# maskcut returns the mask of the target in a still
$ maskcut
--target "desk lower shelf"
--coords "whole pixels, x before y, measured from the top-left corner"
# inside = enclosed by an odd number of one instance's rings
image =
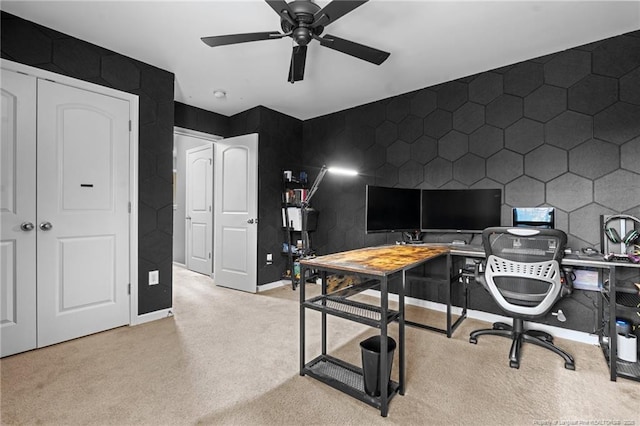
[[[372,397],[365,393],[362,369],[353,365],[328,355],[321,355],[316,358],[305,365],[303,373],[308,375],[324,383],[349,395],[374,407],[380,409],[382,404],[382,397]],[[389,384],[387,400],[388,403],[399,392],[399,383],[392,381]]]
[[[303,303],[303,307],[312,309],[349,320],[368,325],[372,327],[379,328],[382,320],[382,311],[380,307],[346,299],[341,297],[323,296],[319,296],[308,300]],[[389,323],[399,318],[399,311],[388,310],[387,315],[386,322]]]

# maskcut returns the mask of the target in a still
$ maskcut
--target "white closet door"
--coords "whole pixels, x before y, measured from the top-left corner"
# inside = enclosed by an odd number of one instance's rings
[[[213,214],[212,210],[213,192],[213,145],[209,145],[192,149],[186,151],[186,231],[187,235],[186,242],[186,262],[187,268],[193,271],[208,275],[212,275],[212,228]]]
[[[0,357],[36,348],[36,229],[29,230],[29,224],[36,225],[36,78],[3,69],[1,75],[1,94],[2,110],[0,164],[0,241]]]
[[[128,212],[129,192],[129,102],[124,100],[43,80],[38,80],[38,169],[37,182],[38,228],[37,265],[38,281],[38,347],[45,346],[129,323],[129,216]]]

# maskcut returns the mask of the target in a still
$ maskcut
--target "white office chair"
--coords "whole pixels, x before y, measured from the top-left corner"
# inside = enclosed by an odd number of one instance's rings
[[[477,265],[476,278],[489,292],[502,310],[513,317],[513,326],[500,322],[494,323],[491,329],[476,330],[470,334],[469,342],[476,344],[478,337],[485,334],[506,337],[513,340],[509,356],[511,368],[519,368],[521,348],[523,342],[532,343],[555,352],[565,360],[565,368],[575,370],[575,363],[573,357],[553,344],[553,337],[548,333],[537,330],[524,330],[524,321],[544,317],[561,297],[570,293],[570,288],[563,284],[560,263],[566,245],[567,237],[563,231],[551,229],[493,227],[485,229],[482,234],[483,244],[487,257],[485,264]]]

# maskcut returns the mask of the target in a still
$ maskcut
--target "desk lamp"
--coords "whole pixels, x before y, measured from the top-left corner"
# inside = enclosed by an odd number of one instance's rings
[[[307,228],[308,210],[311,199],[318,189],[320,184],[327,173],[348,176],[357,176],[358,172],[354,170],[336,167],[328,167],[323,165],[319,173],[314,181],[301,205],[302,223],[302,229],[303,247],[302,252],[303,256],[306,256],[309,249],[309,238]]]

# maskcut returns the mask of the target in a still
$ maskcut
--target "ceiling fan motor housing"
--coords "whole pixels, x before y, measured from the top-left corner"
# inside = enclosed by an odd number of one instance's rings
[[[321,8],[316,4],[307,0],[297,0],[288,4],[289,8],[295,15],[290,17],[295,21],[295,25],[285,18],[281,18],[281,28],[286,33],[292,32],[291,36],[299,46],[305,46],[310,42],[314,34],[317,36],[322,34],[323,26],[313,27],[314,15]],[[282,13],[288,13],[284,11]]]

